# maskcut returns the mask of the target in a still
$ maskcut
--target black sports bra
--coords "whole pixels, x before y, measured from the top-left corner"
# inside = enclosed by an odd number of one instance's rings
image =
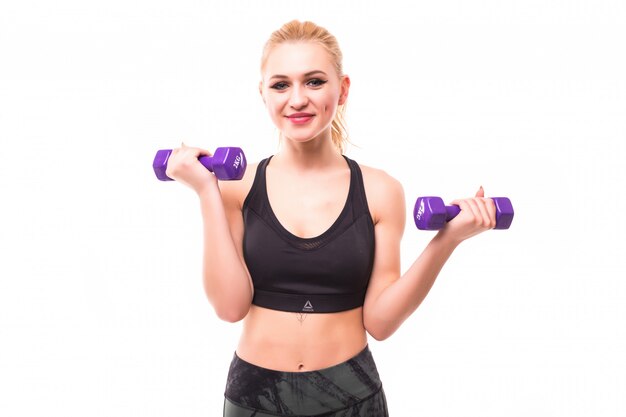
[[[268,199],[266,184],[266,169],[271,157],[259,162],[252,187],[243,204],[244,234],[243,249],[244,257],[254,285],[253,304],[270,309],[293,312],[326,313],[343,311],[362,306],[372,270],[374,255],[374,227],[367,203],[361,170],[356,162],[344,156],[351,170],[349,193],[344,208],[332,226],[322,234],[313,238],[302,238],[294,235],[283,227],[273,212]]]

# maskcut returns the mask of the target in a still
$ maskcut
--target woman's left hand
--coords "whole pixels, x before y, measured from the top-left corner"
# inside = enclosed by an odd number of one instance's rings
[[[481,185],[474,198],[460,199],[455,200],[451,203],[460,207],[461,211],[456,217],[447,223],[440,233],[452,239],[457,243],[461,242],[487,230],[495,228],[496,222],[496,212],[495,205],[492,199],[484,198],[484,190]]]

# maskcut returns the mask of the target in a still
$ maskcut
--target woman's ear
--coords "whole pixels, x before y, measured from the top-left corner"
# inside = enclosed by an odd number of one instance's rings
[[[350,79],[348,75],[344,75],[341,80],[340,87],[340,95],[338,104],[341,105],[345,104],[346,100],[347,100],[349,91],[350,83]]]

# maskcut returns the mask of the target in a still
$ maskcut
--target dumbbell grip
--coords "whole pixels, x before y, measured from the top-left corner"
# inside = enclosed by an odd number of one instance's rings
[[[173,181],[173,179],[167,176],[165,172],[167,168],[167,164],[172,151],[171,149],[160,149],[157,153],[154,159],[153,166],[158,179],[162,181]],[[197,159],[202,165],[210,171],[213,172],[212,162],[213,158],[209,156],[202,156]]]
[[[509,229],[513,216],[513,209],[509,199],[505,197],[493,197],[491,198],[496,206],[496,224],[495,229]],[[458,205],[453,205],[449,206],[445,206],[446,210],[446,222],[448,222],[457,216],[461,210]]]
[[[213,168],[213,164],[212,166],[214,160],[212,157],[208,156],[204,155],[206,156],[200,156],[198,159],[199,162],[206,168],[211,172],[214,172]]]
[[[449,206],[445,206],[446,210],[446,222],[448,222],[454,218],[459,214],[461,210],[459,206],[457,205],[453,205]]]
[[[167,167],[167,163],[172,152],[172,149],[163,149],[158,151],[156,156],[154,160],[153,166],[158,179],[164,181],[173,181],[173,179],[169,177],[164,173]],[[213,158],[209,156],[202,156],[197,159],[201,164],[211,172],[213,172]],[[157,167],[161,167],[163,169],[158,170]]]

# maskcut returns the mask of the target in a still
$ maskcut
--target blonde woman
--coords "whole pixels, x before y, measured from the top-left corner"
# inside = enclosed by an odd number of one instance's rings
[[[496,225],[493,201],[483,198],[482,187],[474,198],[455,200],[463,211],[436,235],[403,276],[400,270],[400,243],[405,225],[405,198],[399,182],[381,170],[361,165],[343,155],[345,133],[342,112],[350,90],[350,79],[342,70],[342,55],[336,39],[325,29],[310,22],[291,21],[272,34],[263,51],[259,91],[271,119],[280,132],[281,147],[278,153],[249,167],[242,181],[220,182],[196,160],[200,155],[211,155],[207,150],[184,146],[175,150],[170,158],[167,175],[191,187],[199,196],[204,227],[204,288],[219,318],[233,323],[243,319],[243,331],[230,366],[225,392],[224,417],[305,416],[388,416],[384,391],[367,341],[367,334],[379,341],[388,338],[412,314],[426,296],[447,259],[459,243]]]

